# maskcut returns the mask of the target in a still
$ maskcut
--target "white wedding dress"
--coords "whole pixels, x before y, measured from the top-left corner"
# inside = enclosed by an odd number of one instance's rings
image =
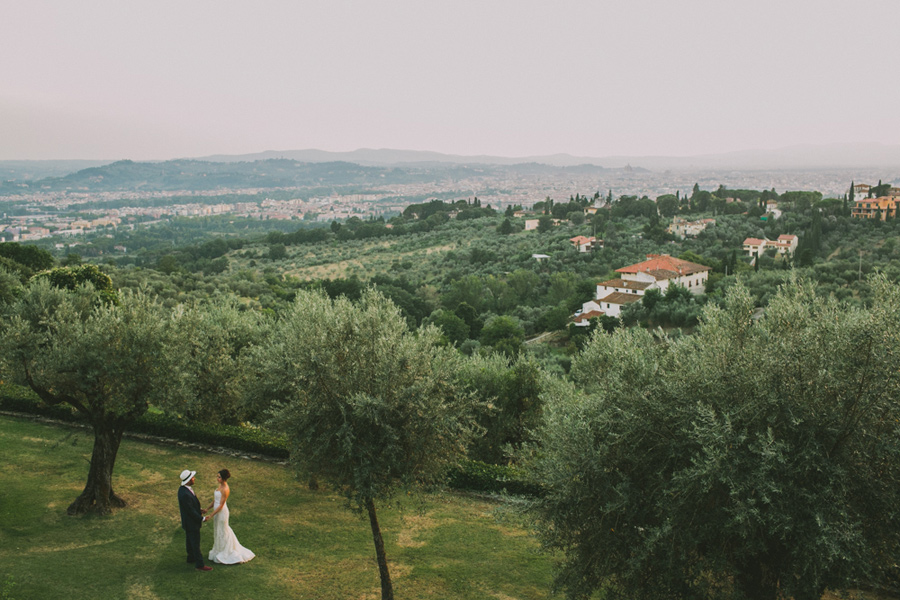
[[[229,509],[227,504],[213,517],[214,529],[214,545],[209,554],[209,560],[223,564],[236,564],[246,562],[255,557],[254,553],[240,544],[229,524]],[[214,510],[218,508],[221,502],[222,494],[217,489],[214,493]]]

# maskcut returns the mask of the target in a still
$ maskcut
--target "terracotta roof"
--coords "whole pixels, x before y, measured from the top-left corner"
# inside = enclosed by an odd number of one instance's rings
[[[569,239],[571,242],[582,243],[591,242],[595,240],[595,238],[591,237],[581,236],[577,236]]]
[[[620,279],[611,279],[597,284],[598,286],[617,287],[631,289],[643,290],[653,284],[649,282],[636,281]]]
[[[675,277],[682,275],[688,275],[701,272],[709,271],[710,267],[693,263],[664,254],[648,254],[646,261],[615,270],[622,273],[635,273],[644,272],[653,275],[653,271],[663,271],[675,273]]]
[[[619,292],[612,292],[606,296],[597,300],[600,303],[608,303],[621,305],[633,303],[641,300],[642,296],[634,294],[630,294]]]
[[[743,245],[758,245],[763,244],[765,240],[760,239],[756,238],[746,238],[743,243]]]
[[[574,319],[574,322],[581,322],[589,320],[591,318],[595,318],[601,316],[606,313],[602,311],[590,311],[586,313],[583,313]]]
[[[795,235],[783,234],[778,236],[778,241],[790,241],[797,238],[797,236]]]
[[[658,281],[678,278],[679,276],[692,274],[683,272],[681,273],[665,269],[652,269],[644,272],[654,277]]]

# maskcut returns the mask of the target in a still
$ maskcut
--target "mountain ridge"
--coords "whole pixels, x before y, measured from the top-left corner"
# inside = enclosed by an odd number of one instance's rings
[[[765,150],[757,149],[680,157],[676,156],[640,156],[618,155],[597,158],[560,153],[538,156],[509,157],[486,155],[457,155],[430,151],[362,148],[344,153],[314,149],[292,150],[273,150],[244,154],[220,154],[153,161],[132,161],[136,163],[162,165],[183,162],[196,162],[220,165],[269,161],[280,159],[313,165],[328,163],[348,163],[362,167],[413,169],[460,169],[485,167],[527,168],[563,168],[632,169],[636,171],[679,171],[730,170],[734,171],[844,169],[891,169],[900,179],[900,144],[861,143],[853,144],[797,145]],[[51,178],[62,178],[81,171],[123,162],[119,160],[60,159],[56,160],[0,160],[0,182],[23,184]]]
[[[887,145],[876,143],[854,143],[850,144],[803,144],[770,149],[753,149],[711,154],[704,154],[681,157],[661,155],[613,155],[602,157],[575,156],[567,153],[516,157],[447,154],[431,151],[363,148],[345,152],[324,151],[316,149],[269,151],[237,155],[216,154],[195,159],[213,162],[230,162],[280,158],[311,162],[345,161],[368,166],[405,166],[428,163],[512,165],[526,163],[535,163],[561,167],[591,165],[609,168],[637,167],[654,170],[677,169],[702,169],[725,168],[741,170],[772,169],[793,169],[887,167],[900,168],[900,145]]]

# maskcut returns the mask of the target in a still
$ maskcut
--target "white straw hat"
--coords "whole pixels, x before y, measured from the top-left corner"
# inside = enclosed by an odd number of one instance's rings
[[[182,471],[180,476],[181,480],[181,486],[187,485],[190,481],[195,475],[197,471],[192,471],[187,469]]]

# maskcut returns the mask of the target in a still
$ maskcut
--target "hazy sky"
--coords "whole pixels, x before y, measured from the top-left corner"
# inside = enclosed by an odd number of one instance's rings
[[[86,158],[139,160],[310,148],[335,151],[374,148],[429,150],[454,154],[520,156],[559,153],[598,157],[613,155],[689,155],[814,143],[863,142],[900,143],[900,61],[895,32],[900,16],[899,0],[685,0],[499,1],[183,0],[0,0],[0,159]]]

